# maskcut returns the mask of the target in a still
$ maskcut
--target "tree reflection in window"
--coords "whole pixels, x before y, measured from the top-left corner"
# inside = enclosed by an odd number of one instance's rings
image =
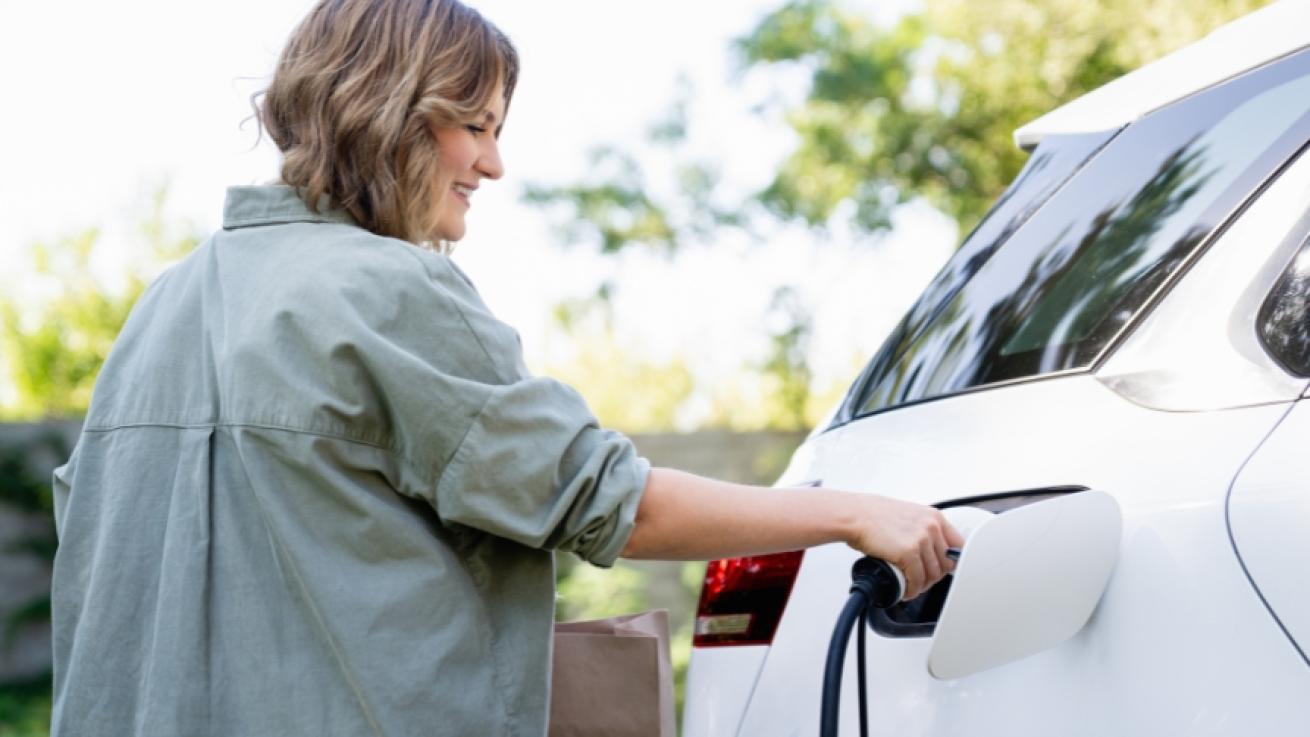
[[[1310,377],[1310,242],[1307,243],[1277,283],[1263,306],[1260,317],[1261,335],[1269,351],[1286,369],[1299,376]]]

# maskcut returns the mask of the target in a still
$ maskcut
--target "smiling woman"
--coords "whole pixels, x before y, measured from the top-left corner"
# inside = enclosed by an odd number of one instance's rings
[[[498,139],[517,74],[516,51],[496,28],[456,0],[323,0],[293,34],[260,109],[263,124],[284,154],[280,184],[228,188],[222,228],[157,280],[138,301],[98,377],[79,442],[68,462],[54,473],[55,516],[60,538],[52,590],[55,735],[544,735],[547,726],[556,551],[608,568],[619,556],[674,559],[728,557],[842,541],[903,567],[911,596],[949,571],[945,548],[960,541],[935,510],[884,498],[823,489],[756,489],[650,467],[625,436],[602,428],[576,390],[525,370],[517,332],[494,317],[464,273],[444,254],[422,245],[462,238],[471,196],[481,181],[502,176]]]
[[[462,205],[480,177],[499,178],[502,169],[495,143],[518,77],[518,56],[506,36],[474,11],[456,2],[325,2],[318,5],[295,32],[280,59],[272,83],[257,102],[257,117],[283,153],[282,182],[302,190],[303,197],[314,209],[324,195],[369,231],[414,242],[458,240],[464,233],[462,210],[449,201],[453,185],[466,186]]]

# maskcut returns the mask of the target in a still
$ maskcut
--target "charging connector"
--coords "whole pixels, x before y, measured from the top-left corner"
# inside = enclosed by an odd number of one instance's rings
[[[820,737],[836,737],[843,666],[852,628],[858,624],[857,665],[860,730],[861,737],[868,737],[865,650],[865,634],[869,612],[893,607],[905,597],[907,580],[899,569],[886,561],[866,556],[857,560],[852,569],[850,595],[839,616],[830,642],[826,660],[821,705]],[[966,541],[974,530],[993,517],[992,513],[978,508],[961,506],[946,509],[942,512]],[[957,562],[963,553],[959,548],[947,548],[946,557]]]
[[[852,627],[858,627],[857,646],[857,667],[860,727],[861,737],[867,737],[867,675],[864,655],[867,617],[870,610],[888,608],[900,602],[906,594],[906,580],[903,573],[895,566],[885,561],[866,556],[857,560],[852,569],[852,580],[849,597],[839,617],[829,644],[822,695],[820,737],[837,737],[837,719],[839,710],[841,685],[845,656]],[[945,554],[952,560],[958,560],[962,551],[956,548],[949,548]]]
[[[838,619],[828,650],[822,696],[820,737],[836,737],[841,685],[845,656],[852,628],[858,625],[858,690],[860,701],[861,737],[867,736],[866,672],[864,656],[866,619],[869,608],[884,608],[894,605],[904,597],[906,586],[904,575],[899,569],[883,560],[863,556],[853,565],[850,595]]]

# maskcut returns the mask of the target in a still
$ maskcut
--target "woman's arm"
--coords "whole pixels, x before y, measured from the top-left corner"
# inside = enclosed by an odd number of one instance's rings
[[[636,526],[621,555],[630,559],[697,560],[774,553],[841,541],[868,555],[889,561],[899,567],[907,577],[907,598],[913,598],[953,569],[954,564],[945,554],[946,548],[963,546],[963,540],[935,508],[872,495],[817,488],[765,488],[722,482],[674,470],[652,468],[637,513]]]

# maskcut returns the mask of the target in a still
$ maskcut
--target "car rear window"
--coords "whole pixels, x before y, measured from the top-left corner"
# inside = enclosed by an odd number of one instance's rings
[[[976,228],[928,286],[864,370],[857,386],[865,384],[864,378],[885,374],[891,362],[900,357],[899,349],[907,343],[906,337],[917,335],[937,318],[942,310],[1003,243],[1098,149],[1114,135],[1114,131],[1090,134],[1047,136],[1033,153],[1019,174]],[[850,407],[846,406],[838,413],[838,420],[849,417]]]
[[[1298,376],[1310,377],[1310,240],[1308,240],[1275,285],[1263,306],[1260,315],[1260,335],[1267,349],[1285,369]]]
[[[1026,178],[1036,180],[1047,142],[1043,142],[1015,184],[927,290],[870,363],[852,391],[837,421],[993,384],[1089,368],[1206,245],[1212,234],[1304,144],[1310,133],[1310,52],[1301,52],[1159,110],[1130,125],[1094,153],[1073,176],[1050,176],[1046,186],[1059,190],[1050,196],[1023,198]],[[1052,140],[1051,160],[1064,144],[1074,158],[1078,140]],[[1083,146],[1095,149],[1094,139],[1082,139]]]

